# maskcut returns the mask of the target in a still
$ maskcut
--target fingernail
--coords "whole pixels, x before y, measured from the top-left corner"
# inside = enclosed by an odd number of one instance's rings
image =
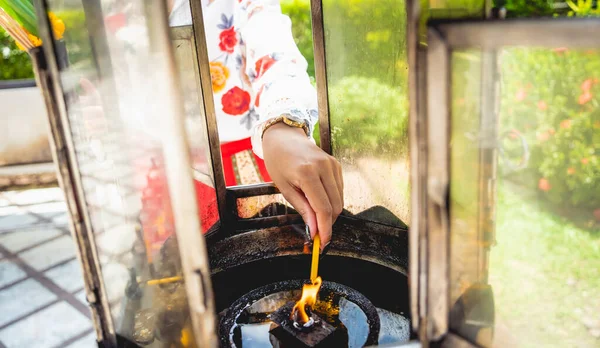
[[[309,226],[307,224],[305,228],[305,233],[308,241],[311,241],[312,240]]]

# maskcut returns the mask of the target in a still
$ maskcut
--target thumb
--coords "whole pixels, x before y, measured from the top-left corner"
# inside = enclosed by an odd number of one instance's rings
[[[302,217],[305,223],[309,228],[312,240],[315,236],[318,233],[317,228],[317,220],[316,215],[314,211],[311,207],[307,199],[303,193],[297,189],[290,185],[286,183],[287,184],[278,187],[280,191],[286,200],[291,203],[294,208]]]

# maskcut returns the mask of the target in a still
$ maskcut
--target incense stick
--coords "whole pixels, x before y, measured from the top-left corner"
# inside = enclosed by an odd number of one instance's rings
[[[181,281],[184,279],[180,276],[176,276],[174,277],[170,277],[158,279],[154,279],[146,281],[145,283],[150,286],[155,285],[171,283]]]
[[[318,273],[318,267],[320,252],[320,238],[318,234],[314,237],[313,243],[312,260],[310,276],[310,280],[314,283],[317,277]]]

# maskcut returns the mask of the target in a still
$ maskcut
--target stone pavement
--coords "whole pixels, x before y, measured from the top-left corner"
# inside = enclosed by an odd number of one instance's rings
[[[62,192],[58,187],[20,191],[0,192],[0,348],[8,347],[49,348],[56,347],[81,348],[96,347],[95,335],[85,297],[84,286],[79,263],[68,225],[68,218]]]

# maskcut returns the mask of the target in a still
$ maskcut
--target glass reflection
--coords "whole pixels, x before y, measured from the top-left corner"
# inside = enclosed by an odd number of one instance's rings
[[[388,211],[400,219],[392,223],[401,227],[409,223],[410,216],[408,142],[408,106],[407,85],[408,69],[406,53],[406,17],[404,1],[390,0],[381,1],[361,0],[351,2],[339,0],[323,0],[323,8],[331,130],[333,155],[342,163],[345,189],[344,194],[346,209],[355,214],[373,207],[383,208],[380,213],[370,215],[369,219],[382,222]]]
[[[453,53],[451,165],[451,298],[453,309],[450,316],[452,329],[481,345],[502,347],[563,346],[596,346],[600,335],[600,299],[597,295],[600,291],[600,135],[599,91],[600,50],[506,48],[497,55],[501,86],[499,111],[493,132],[482,126],[491,117],[486,108],[486,92],[491,86],[485,83],[485,62],[491,52],[461,51]],[[497,159],[491,162],[484,159],[490,143],[497,152]],[[491,196],[492,212],[486,210],[482,200]],[[497,165],[497,171],[488,171],[487,167]],[[495,180],[496,190],[489,190]]]

